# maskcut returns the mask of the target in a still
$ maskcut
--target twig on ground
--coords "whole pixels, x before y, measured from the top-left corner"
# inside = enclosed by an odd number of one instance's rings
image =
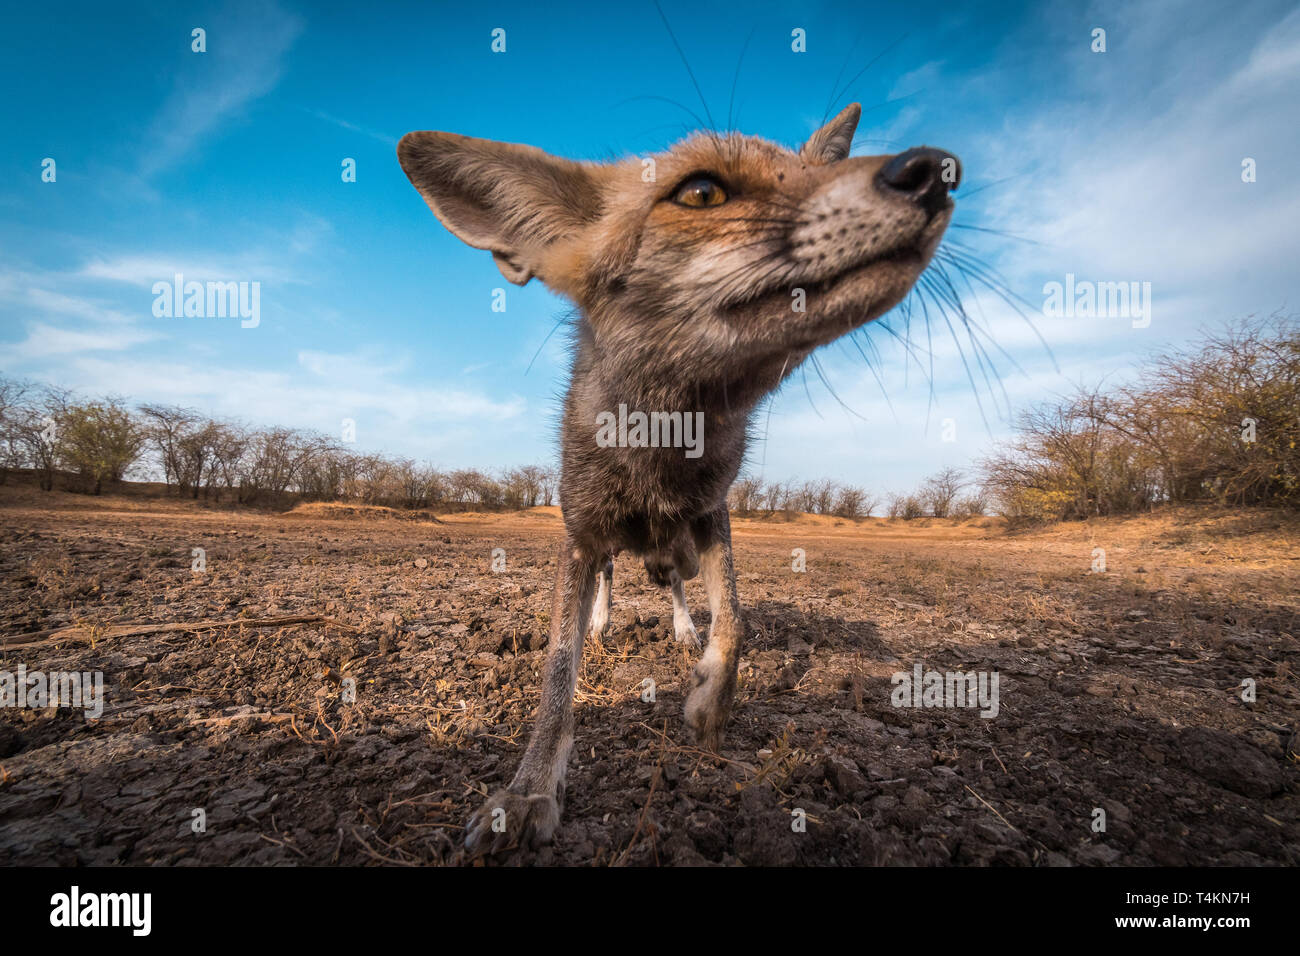
[[[151,623],[137,623],[100,628],[74,626],[0,637],[0,645],[12,649],[24,648],[70,641],[97,641],[111,638],[177,632],[195,632],[234,627],[278,627],[296,624],[318,623],[353,631],[357,628],[333,618],[317,615],[307,615],[257,619],[237,619],[218,621]]]
[[[1010,824],[1000,812],[990,804],[981,796],[977,793],[968,785],[964,787],[992,812],[1010,829],[1015,832],[1019,832],[1016,827]]]

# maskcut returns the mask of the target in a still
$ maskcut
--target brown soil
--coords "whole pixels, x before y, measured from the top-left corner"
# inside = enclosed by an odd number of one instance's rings
[[[1298,622],[1300,527],[1275,513],[1187,512],[1007,534],[998,522],[849,522],[820,518],[737,520],[735,551],[749,635],[732,722],[720,757],[698,752],[682,732],[682,691],[695,657],[672,641],[670,601],[631,559],[617,562],[614,619],[603,642],[589,642],[576,707],[578,726],[562,826],[553,846],[514,854],[511,862],[579,864],[1300,864]],[[0,487],[0,671],[103,671],[107,705],[98,722],[72,710],[0,708],[0,864],[459,864],[461,827],[486,792],[508,781],[527,737],[545,645],[560,518],[552,508],[522,514],[405,516],[319,507],[278,515],[209,510],[176,500],[101,498]],[[894,708],[890,676],[920,661],[927,670],[998,672],[1001,710],[992,720],[966,708]],[[122,634],[115,625],[231,621],[217,628]],[[698,581],[686,591],[702,636],[709,618]],[[279,626],[238,622],[316,615],[330,620]],[[1106,573],[1090,573],[1094,546],[1106,549]],[[191,548],[206,549],[207,572],[191,571]],[[807,573],[791,571],[791,549],[806,550]],[[506,570],[491,572],[493,548],[505,549]],[[640,699],[644,679],[655,681],[655,703]],[[196,808],[206,813],[206,833],[191,829]],[[1255,681],[1257,700],[1242,701],[1244,679]],[[794,810],[806,813],[806,833],[791,828]],[[1093,832],[1096,808],[1106,811],[1106,832]],[[356,703],[340,699],[353,679]]]

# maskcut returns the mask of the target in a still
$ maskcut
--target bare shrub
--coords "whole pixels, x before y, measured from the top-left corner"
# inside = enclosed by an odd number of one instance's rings
[[[1212,499],[1234,504],[1274,504],[1296,507],[1300,502],[1300,333],[1293,320],[1275,316],[1268,320],[1235,323],[1221,332],[1205,335],[1189,348],[1161,353],[1145,366],[1134,384],[1117,388],[1081,388],[1065,399],[1036,406],[1021,414],[1015,436],[981,463],[986,486],[1002,513],[1016,519],[1044,520],[1136,512],[1164,503]]]
[[[946,467],[926,480],[917,496],[922,506],[932,517],[943,518],[950,516],[954,502],[961,491],[967,485],[963,474],[958,468]]]

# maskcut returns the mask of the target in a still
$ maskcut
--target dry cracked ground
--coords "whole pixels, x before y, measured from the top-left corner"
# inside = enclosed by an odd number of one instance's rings
[[[696,750],[681,724],[682,691],[695,657],[673,641],[669,600],[631,559],[616,562],[614,619],[603,641],[589,641],[576,701],[577,731],[562,827],[552,845],[492,862],[582,865],[1072,865],[1294,865],[1300,862],[1298,795],[1300,524],[1279,514],[1198,511],[1009,533],[997,522],[848,522],[812,517],[737,520],[735,550],[748,633],[734,714],[720,755]],[[399,515],[312,505],[283,515],[225,510],[171,500],[79,496],[0,486],[0,672],[103,672],[105,708],[97,721],[72,708],[0,708],[0,864],[464,864],[460,829],[487,791],[507,783],[526,740],[544,655],[560,517],[551,508],[515,515]],[[998,675],[997,716],[969,707],[894,707],[892,674],[923,670]],[[702,636],[709,616],[698,580],[686,587]],[[793,571],[793,549],[806,552],[806,572]],[[194,548],[204,549],[206,571],[192,570]],[[1105,549],[1106,571],[1094,572],[1095,548]]]

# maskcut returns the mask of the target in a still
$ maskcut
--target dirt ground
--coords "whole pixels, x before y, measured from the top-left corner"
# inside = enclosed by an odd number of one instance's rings
[[[495,862],[538,864],[1295,865],[1300,862],[1298,624],[1300,525],[1276,513],[1186,512],[1009,534],[998,522],[846,522],[823,518],[736,520],[735,553],[748,634],[732,721],[720,756],[699,752],[682,731],[682,690],[696,656],[673,642],[669,595],[649,585],[634,559],[616,562],[614,619],[605,638],[587,643],[563,822],[553,845]],[[0,671],[103,671],[106,705],[98,721],[70,709],[0,708],[0,864],[462,864],[461,827],[487,791],[508,782],[526,739],[538,691],[561,520],[552,508],[514,515],[400,516],[309,507],[284,515],[223,511],[175,501],[87,497],[0,486]],[[967,707],[894,707],[891,674],[922,669],[998,674],[998,715]],[[702,637],[709,617],[698,580],[686,589]],[[141,632],[135,625],[221,623],[218,627]],[[205,549],[206,571],[192,571],[193,548]],[[792,570],[794,548],[806,552],[806,572]],[[281,617],[319,620],[257,625]]]

